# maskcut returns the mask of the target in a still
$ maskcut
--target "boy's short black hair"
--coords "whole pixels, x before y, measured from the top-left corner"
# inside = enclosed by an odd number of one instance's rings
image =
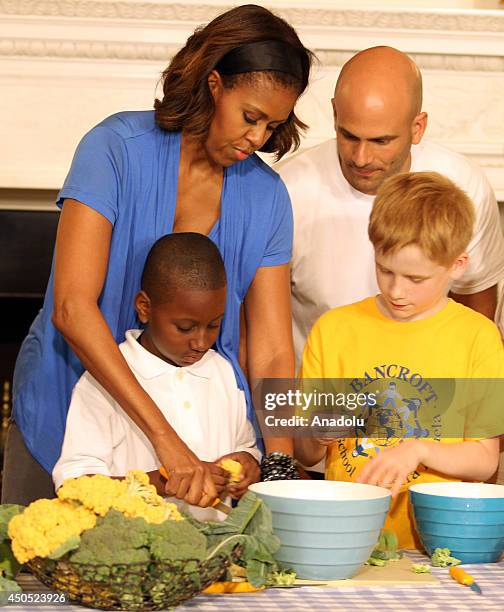
[[[156,241],[147,255],[141,280],[141,289],[146,292],[150,299],[156,303],[170,301],[172,293],[179,288],[186,289],[212,290],[219,289],[226,286],[226,274],[223,260],[218,248],[213,241],[206,236],[195,232],[185,232],[166,235]]]

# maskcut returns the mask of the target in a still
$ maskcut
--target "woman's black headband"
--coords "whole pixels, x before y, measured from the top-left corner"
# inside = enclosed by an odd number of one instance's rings
[[[288,73],[303,82],[303,70],[299,50],[287,43],[271,40],[245,44],[230,51],[216,64],[216,69],[220,74],[227,75],[269,70]]]

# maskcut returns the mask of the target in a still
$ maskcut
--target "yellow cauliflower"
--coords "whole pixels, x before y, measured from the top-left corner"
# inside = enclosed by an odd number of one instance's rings
[[[148,475],[139,471],[130,471],[123,480],[114,479],[103,475],[85,476],[66,480],[57,492],[58,499],[41,499],[32,503],[20,514],[11,519],[8,528],[8,534],[12,541],[12,551],[19,562],[24,563],[36,557],[47,557],[54,554],[61,555],[60,546],[72,543],[75,547],[79,543],[71,540],[78,538],[83,531],[95,527],[98,516],[104,517],[110,509],[115,509],[132,518],[141,517],[148,523],[161,523],[168,519],[173,520],[184,520],[175,504],[166,502],[162,497],[158,495],[154,486],[150,484]]]
[[[101,517],[105,516],[110,509],[115,509],[130,517],[142,517],[149,523],[160,523],[167,519],[176,520],[183,520],[175,504],[165,502],[163,498],[157,494],[156,488],[151,484],[148,476],[145,472],[137,471],[129,471],[124,480],[115,479],[102,475],[86,476],[66,480],[58,490],[57,494],[60,499],[78,502]]]
[[[46,557],[52,554],[72,537],[79,536],[84,530],[95,527],[97,515],[82,506],[57,499],[41,499],[32,503],[20,514],[12,518],[8,526],[8,535],[11,539],[12,550],[16,558],[20,563],[24,563],[38,556]]]
[[[241,481],[242,477],[242,467],[240,463],[234,460],[230,459],[224,459],[219,462],[220,466],[230,474],[229,483],[237,483]]]
[[[119,497],[126,494],[126,486],[125,481],[113,479],[107,476],[98,474],[93,476],[85,476],[65,480],[62,486],[58,489],[57,493],[59,500],[76,501],[95,513],[100,516],[105,516],[109,510],[113,507],[114,501]]]

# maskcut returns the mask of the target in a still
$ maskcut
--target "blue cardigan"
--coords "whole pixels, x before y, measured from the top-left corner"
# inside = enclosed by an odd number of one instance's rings
[[[57,203],[61,207],[65,198],[78,200],[102,214],[113,226],[108,269],[98,304],[118,344],[124,340],[126,330],[140,326],[134,308],[134,298],[140,287],[140,279],[147,252],[157,239],[172,231],[175,213],[180,152],[181,132],[164,132],[155,124],[153,111],[119,113],[106,119],[84,136],[78,147]],[[218,246],[225,262],[228,284],[226,311],[217,345],[218,351],[232,362],[239,386],[247,392],[249,418],[253,421],[253,410],[246,380],[238,364],[240,306],[259,266],[278,266],[290,262],[292,246],[292,212],[286,188],[277,174],[256,156],[252,156],[225,169],[220,218],[208,235]],[[33,456],[50,472],[60,455],[69,403],[73,387],[83,372],[83,366],[52,323],[54,274],[52,269],[42,309],[33,323],[20,351],[14,375],[13,415]]]

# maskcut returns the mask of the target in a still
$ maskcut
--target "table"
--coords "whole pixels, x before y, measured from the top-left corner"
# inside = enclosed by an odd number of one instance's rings
[[[332,588],[306,587],[291,589],[269,589],[258,593],[229,595],[201,595],[176,608],[176,612],[191,612],[198,610],[209,612],[221,611],[238,612],[276,612],[280,610],[313,612],[326,611],[358,612],[362,611],[381,612],[409,610],[449,612],[504,612],[504,560],[497,564],[485,564],[464,566],[475,579],[483,591],[482,596],[459,584],[449,577],[447,569],[433,568],[431,572],[439,578],[440,584],[432,584],[368,587],[358,586],[344,586]],[[46,590],[33,576],[26,574],[21,576],[19,581],[25,592]],[[44,612],[80,612],[91,609],[76,605],[47,606],[37,608]],[[6,606],[1,609],[14,612],[34,612],[35,607]],[[408,556],[415,562],[428,562],[427,558],[419,553],[408,551]]]

